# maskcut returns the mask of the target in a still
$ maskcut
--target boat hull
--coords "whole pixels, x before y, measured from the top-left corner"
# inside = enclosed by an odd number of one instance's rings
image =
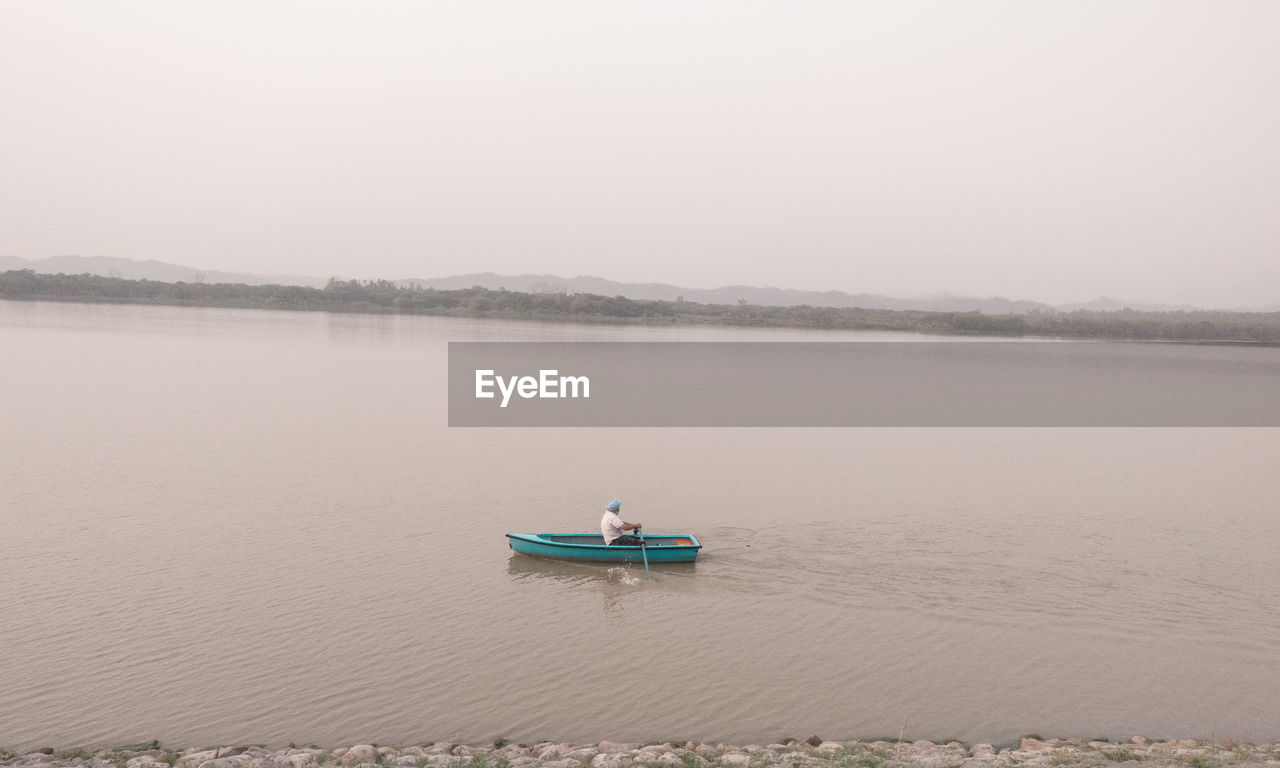
[[[642,562],[643,558],[640,546],[607,546],[600,534],[527,534],[509,533],[507,536],[511,550],[525,555],[564,560],[604,562]],[[645,536],[647,560],[650,564],[661,563],[694,562],[701,547],[696,537],[688,534],[660,534]]]

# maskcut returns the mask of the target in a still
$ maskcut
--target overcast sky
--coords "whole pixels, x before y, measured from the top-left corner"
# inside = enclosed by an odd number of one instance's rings
[[[914,295],[944,292],[1066,302],[1106,295],[1134,300],[1232,306],[1280,303],[1280,2],[1254,2],[821,2],[677,1],[611,2],[27,2],[0,2],[0,254],[33,258],[71,254],[157,259],[208,269],[374,278],[429,277],[476,271],[539,272],[708,287],[740,284]]]

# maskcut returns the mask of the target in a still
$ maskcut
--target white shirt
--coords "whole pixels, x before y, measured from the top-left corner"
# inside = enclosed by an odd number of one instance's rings
[[[601,521],[601,529],[606,545],[625,534],[621,527],[625,522],[614,512],[610,511],[606,511]]]

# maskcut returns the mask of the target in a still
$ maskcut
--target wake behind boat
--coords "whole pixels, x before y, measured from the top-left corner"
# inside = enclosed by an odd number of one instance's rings
[[[641,546],[606,545],[602,534],[586,533],[546,533],[534,534],[508,533],[509,546],[514,551],[526,555],[565,560],[608,562],[641,562],[646,555],[649,563],[694,562],[701,547],[696,537],[690,534],[668,534],[646,535],[643,551]]]

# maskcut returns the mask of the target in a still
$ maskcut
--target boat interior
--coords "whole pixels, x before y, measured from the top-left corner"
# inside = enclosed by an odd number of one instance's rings
[[[605,546],[603,535],[563,535],[545,534],[538,537],[544,540],[559,543],[585,545]],[[682,536],[659,535],[657,536],[646,536],[645,545],[650,548],[669,546],[691,546],[694,542],[689,538]]]

